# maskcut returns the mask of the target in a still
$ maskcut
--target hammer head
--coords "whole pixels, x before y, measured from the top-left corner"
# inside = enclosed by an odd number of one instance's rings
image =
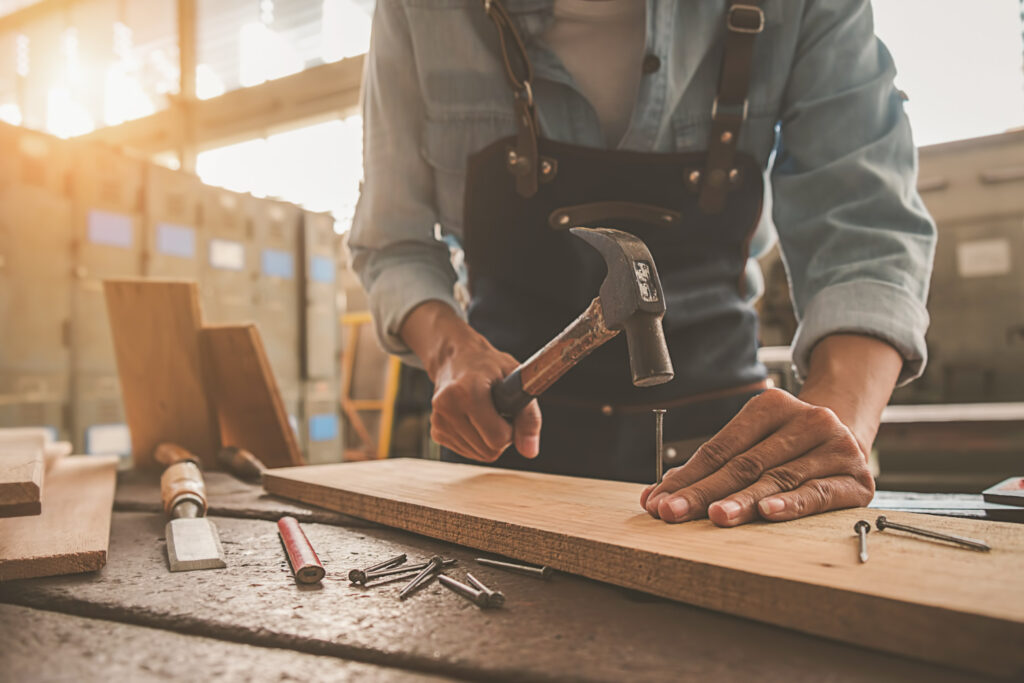
[[[599,295],[607,327],[613,330],[624,330],[626,334],[633,384],[639,387],[651,386],[667,382],[673,378],[674,372],[663,331],[662,320],[666,310],[664,295],[653,258],[644,242],[632,234],[608,228],[588,228],[576,227],[571,232],[591,245],[603,256],[607,267],[607,274],[601,286]]]

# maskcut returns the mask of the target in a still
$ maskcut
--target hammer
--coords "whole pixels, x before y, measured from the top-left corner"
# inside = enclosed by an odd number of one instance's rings
[[[510,420],[532,400],[541,394],[586,356],[622,331],[626,332],[633,385],[640,387],[654,386],[672,380],[674,373],[662,326],[662,319],[666,310],[662,288],[652,256],[643,241],[631,234],[614,229],[577,227],[569,231],[595,248],[604,258],[608,271],[597,296],[578,318],[551,341],[492,388],[492,398],[499,414]]]

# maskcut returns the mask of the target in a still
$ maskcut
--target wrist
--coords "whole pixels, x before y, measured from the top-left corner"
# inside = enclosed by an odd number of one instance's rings
[[[817,344],[812,352],[807,379],[798,397],[808,403],[830,408],[851,431],[866,455],[869,453],[880,423],[881,414],[891,395],[902,368],[902,357],[892,346],[881,340],[861,335],[838,334],[826,337]]]
[[[453,357],[469,349],[488,348],[489,344],[484,337],[470,327],[448,303],[437,300],[429,300],[415,307],[406,318],[400,329],[400,336],[420,360],[432,381],[436,378],[439,369]]]

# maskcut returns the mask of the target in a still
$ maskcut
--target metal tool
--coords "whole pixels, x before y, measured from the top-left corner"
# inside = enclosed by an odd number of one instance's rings
[[[290,516],[285,516],[278,520],[277,524],[280,537],[296,582],[303,584],[314,584],[320,582],[324,577],[326,572],[315,551],[295,518]]]
[[[422,570],[408,585],[403,588],[399,595],[399,599],[403,600],[407,598],[420,588],[428,583],[430,579],[437,575],[443,566],[444,559],[439,556],[433,556]]]
[[[170,519],[165,529],[169,567],[171,572],[205,569],[225,568],[226,564],[217,529],[211,521],[205,518],[207,505],[205,485],[200,471],[194,460],[195,456],[176,446],[162,444],[157,450],[169,461],[175,456],[180,459],[170,463],[161,476],[161,494],[165,513]]]
[[[898,523],[888,521],[885,516],[879,516],[876,520],[876,526],[879,531],[889,528],[923,536],[934,539],[946,541],[972,549],[982,551],[990,551],[991,547],[985,541],[930,530]]]
[[[227,471],[244,480],[259,482],[267,468],[256,456],[247,450],[233,446],[225,446],[218,452],[217,457],[219,464]]]
[[[441,584],[483,609],[489,608],[493,606],[487,594],[482,590],[471,587],[443,574],[439,574],[437,579]]]
[[[476,562],[483,565],[515,572],[531,576],[547,579],[551,577],[553,570],[547,566],[533,566],[514,563],[483,558],[476,558]]]
[[[356,582],[365,585],[369,582],[377,579],[390,577],[419,571],[428,566],[428,562],[418,564],[401,566],[393,569],[388,569],[366,574],[364,582]],[[457,560],[453,559],[445,559],[442,563],[442,568],[451,566],[456,564]]]
[[[655,444],[656,456],[655,463],[656,483],[659,484],[663,482],[663,421],[666,409],[653,409],[655,420]]]
[[[466,576],[471,585],[483,593],[486,597],[488,602],[488,606],[493,607],[501,607],[505,602],[505,595],[499,591],[494,591],[485,585],[471,573],[467,572]]]
[[[607,274],[599,290],[599,295],[581,315],[556,337],[492,388],[492,395],[497,411],[509,420],[532,400],[541,394],[582,359],[623,330],[626,334],[633,385],[640,387],[654,386],[672,380],[674,373],[661,322],[666,310],[663,291],[652,256],[643,241],[629,233],[605,228],[572,228],[570,232],[593,246],[605,259]]]
[[[363,569],[351,569],[348,575],[350,582],[355,583],[365,584],[367,580],[368,575],[387,569],[393,568],[404,563],[407,558],[407,554],[403,553],[385,561]]]
[[[859,559],[861,563],[866,563],[868,560],[867,543],[867,535],[870,531],[871,527],[870,523],[864,520],[860,520],[855,523],[854,529],[859,537]]]

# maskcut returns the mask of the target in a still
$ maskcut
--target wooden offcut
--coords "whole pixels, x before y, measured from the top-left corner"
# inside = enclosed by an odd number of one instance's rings
[[[854,525],[859,518],[873,521],[878,512],[855,508],[784,523],[756,523],[728,529],[715,527],[707,519],[674,526],[652,518],[639,507],[640,485],[417,460],[390,460],[294,468],[267,472],[263,481],[267,492],[413,532],[700,606],[866,647],[981,672],[1019,677],[1024,671],[1024,528],[1011,524],[898,513],[889,513],[889,519],[987,540],[994,550],[984,554],[888,530],[868,534],[870,561],[860,564]]]
[[[43,450],[38,447],[6,447],[0,443],[0,517],[8,517],[40,514],[43,487],[44,465]]]
[[[48,471],[46,477],[46,498],[40,515],[0,519],[0,581],[93,571],[102,568],[106,563],[112,507],[116,480],[117,456],[72,456],[58,460]]]
[[[221,439],[224,444],[245,449],[252,453],[269,468],[303,464],[302,458],[272,371],[257,329],[255,325],[206,326],[202,331],[207,367],[206,385],[210,396],[217,409]]]
[[[195,282],[151,280],[110,280],[103,282],[112,332],[126,418],[131,432],[133,462],[138,467],[159,467],[152,457],[155,447],[162,442],[175,443],[198,455],[205,466],[216,467],[216,456],[220,443],[215,410],[205,391],[199,335],[201,317],[197,287]]]

